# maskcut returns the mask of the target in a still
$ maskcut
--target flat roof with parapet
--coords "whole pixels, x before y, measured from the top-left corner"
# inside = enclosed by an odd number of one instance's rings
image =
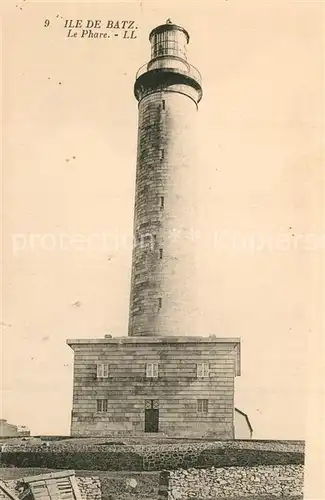
[[[212,335],[213,336],[199,337],[190,336],[186,337],[178,336],[163,337],[159,336],[139,336],[117,337],[98,338],[84,339],[85,338],[77,339],[67,339],[66,342],[73,350],[73,347],[79,345],[102,344],[112,345],[117,344],[170,344],[175,343],[179,344],[183,343],[192,344],[190,343],[215,344],[235,344],[236,354],[236,376],[240,375],[240,347],[241,339],[239,338],[216,337]]]
[[[229,338],[225,337],[223,338],[211,336],[207,337],[198,337],[190,336],[186,337],[178,336],[177,337],[171,336],[167,336],[163,337],[159,336],[129,336],[127,337],[118,337],[96,338],[86,339],[82,338],[78,339],[67,339],[66,343],[70,346],[74,344],[112,344],[123,343],[127,344],[150,343],[231,343],[240,344],[241,338]]]

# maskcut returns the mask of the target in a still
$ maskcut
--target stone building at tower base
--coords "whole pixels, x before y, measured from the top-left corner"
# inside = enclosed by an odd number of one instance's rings
[[[83,339],[67,340],[67,344],[74,350],[74,379],[71,436],[136,435],[144,433],[160,433],[167,436],[184,437],[212,437],[218,439],[234,439],[234,377],[240,374],[240,340],[236,338],[219,338],[211,337],[124,337],[97,339]]]

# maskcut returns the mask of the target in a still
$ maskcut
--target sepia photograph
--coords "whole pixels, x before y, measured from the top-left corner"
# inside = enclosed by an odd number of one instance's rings
[[[325,493],[323,476],[324,406],[324,170],[324,2],[289,0],[221,0],[184,3],[145,0],[87,1],[18,0],[1,6],[2,130],[2,200],[0,500],[323,500]]]

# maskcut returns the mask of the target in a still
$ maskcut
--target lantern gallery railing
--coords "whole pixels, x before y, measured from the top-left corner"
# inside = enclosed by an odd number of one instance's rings
[[[136,79],[148,72],[162,69],[169,70],[183,74],[194,79],[200,84],[202,83],[202,78],[200,72],[192,65],[188,63],[184,60],[179,58],[167,57],[156,58],[147,63],[138,69],[136,76]]]

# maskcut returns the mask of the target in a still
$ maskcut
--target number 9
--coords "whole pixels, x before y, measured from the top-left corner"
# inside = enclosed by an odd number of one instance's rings
[[[44,26],[47,27],[50,25],[50,21],[47,19],[46,18]]]

